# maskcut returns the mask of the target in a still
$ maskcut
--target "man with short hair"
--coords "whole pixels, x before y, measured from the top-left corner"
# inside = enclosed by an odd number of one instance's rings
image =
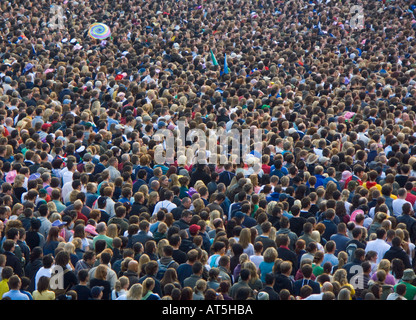
[[[349,282],[356,273],[356,269],[354,267],[362,266],[361,265],[365,259],[365,250],[361,248],[357,248],[354,253],[354,257],[352,261],[347,263],[343,267],[347,272],[347,278]]]
[[[198,251],[195,249],[191,249],[187,254],[187,260],[186,262],[179,265],[177,269],[176,268],[177,272],[178,279],[182,286],[184,285],[184,280],[190,276],[191,276],[192,272],[192,267],[195,262],[197,262],[198,258]]]
[[[393,259],[399,259],[403,262],[405,269],[411,268],[412,264],[409,258],[409,256],[406,252],[402,247],[402,240],[399,236],[395,236],[392,240],[391,246],[389,250],[386,251],[383,257],[383,259],[388,259],[391,263]]]
[[[293,288],[294,283],[292,275],[293,273],[292,263],[289,261],[283,261],[280,265],[280,273],[275,274],[275,282],[273,287],[276,292],[278,293],[282,290],[288,290],[292,295],[294,292],[294,286]]]
[[[394,290],[397,291],[397,286],[400,284],[404,284],[406,287],[406,292],[404,296],[407,300],[413,300],[416,296],[416,287],[412,284],[416,277],[414,270],[411,268],[409,268],[404,270],[403,275],[400,281],[394,286]]]
[[[192,274],[184,280],[184,287],[189,287],[193,289],[196,285],[197,281],[200,279],[202,279],[202,275],[204,270],[204,267],[201,262],[197,261],[192,266]]]
[[[131,245],[132,247],[136,242],[140,242],[144,246],[147,241],[152,240],[153,240],[153,237],[149,235],[150,225],[150,223],[146,220],[141,220],[139,224],[139,232],[136,234],[132,236]]]
[[[270,233],[272,225],[271,224],[269,221],[266,221],[261,224],[262,231],[263,231],[261,235],[257,236],[254,242],[255,242],[259,241],[263,243],[263,253],[267,248],[272,247],[273,247],[277,249],[277,246],[274,240],[270,239]]]
[[[313,291],[312,290],[313,294],[318,294],[321,292],[320,285],[319,283],[311,279],[313,270],[311,265],[309,264],[305,264],[301,267],[302,275],[303,273],[303,278],[298,280],[294,282],[294,295],[296,296],[300,296],[300,291],[303,286],[307,285],[311,287]]]
[[[298,258],[295,252],[290,250],[288,246],[290,241],[289,237],[285,234],[277,235],[276,242],[278,245],[277,251],[278,253],[278,257],[285,261],[288,261],[292,263],[292,276],[294,276],[298,270]]]
[[[406,203],[412,204],[410,202],[406,200],[407,194],[407,190],[404,188],[400,188],[398,191],[397,197],[398,198],[392,201],[393,215],[396,217],[401,216],[402,214],[403,205]]]
[[[165,200],[160,201],[155,205],[154,210],[152,215],[156,215],[156,214],[159,210],[163,208],[170,212],[175,208],[178,207],[172,201],[174,196],[173,192],[169,190],[168,190],[164,192]]]
[[[385,253],[390,249],[390,245],[385,241],[387,237],[387,231],[383,228],[378,228],[376,232],[376,239],[371,241],[367,242],[365,250],[366,252],[373,251],[377,252],[378,255],[376,263],[378,264],[383,258]]]
[[[94,251],[90,250],[88,250],[83,254],[83,258],[77,261],[76,265],[75,266],[75,273],[78,274],[80,270],[85,270],[89,271],[90,269],[94,267],[94,264],[96,260],[96,255]]]
[[[351,240],[347,235],[347,227],[345,223],[344,222],[340,222],[337,226],[337,233],[330,236],[330,240],[334,241],[336,244],[336,249],[335,256],[336,254],[337,256],[340,251],[345,251],[347,246],[347,243]]]
[[[9,298],[12,300],[30,300],[28,296],[20,291],[21,285],[21,280],[19,276],[15,275],[14,275],[12,276],[11,276],[8,282],[9,288],[10,289],[8,292],[4,293],[2,299]]]
[[[106,222],[99,222],[96,227],[95,231],[99,234],[93,238],[93,246],[95,246],[95,243],[99,240],[105,240],[108,248],[113,249],[113,238],[110,237],[106,235],[107,229],[107,225],[104,223]]]
[[[249,270],[247,269],[242,269],[240,273],[239,279],[238,282],[234,283],[230,289],[230,297],[236,300],[238,291],[242,289],[243,288],[248,288],[250,291],[250,296],[253,296],[253,291],[249,285],[249,282],[251,278],[251,274]]]
[[[5,265],[13,268],[14,273],[20,277],[24,276],[24,272],[21,260],[14,253],[16,245],[15,241],[11,239],[6,239],[3,244],[4,255],[6,255],[6,263]]]
[[[185,210],[189,210],[192,204],[192,200],[188,197],[184,197],[183,199],[182,197],[181,203],[180,205],[173,209],[172,210],[171,212],[175,221],[180,220],[181,218],[182,212]]]

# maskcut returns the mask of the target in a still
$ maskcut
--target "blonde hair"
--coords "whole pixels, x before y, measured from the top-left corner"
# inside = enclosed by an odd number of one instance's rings
[[[273,247],[269,247],[264,251],[263,255],[265,263],[266,262],[273,262],[278,258],[278,254],[277,250]]]
[[[377,270],[383,270],[387,273],[391,272],[390,271],[391,266],[391,262],[387,259],[382,259],[379,264]]]
[[[152,277],[148,277],[143,281],[142,286],[143,286],[142,295],[146,295],[147,294],[149,290],[153,289],[155,285],[155,281]]]
[[[143,291],[143,287],[140,283],[136,283],[131,286],[126,295],[127,300],[140,300],[142,299]]]
[[[77,237],[76,237],[72,239],[72,243],[73,243],[76,249],[78,249],[82,248],[82,242],[81,238]]]
[[[118,228],[116,224],[109,224],[107,228],[106,235],[109,237],[114,239],[114,238],[118,236]]]
[[[129,286],[129,278],[126,276],[122,276],[116,280],[115,287],[115,291],[118,292],[119,292],[124,288],[128,286]]]
[[[71,253],[75,253],[75,247],[74,243],[70,242],[68,242],[64,244],[64,247],[63,247],[66,252]]]
[[[203,279],[198,279],[196,283],[194,288],[194,292],[196,293],[198,292],[202,292],[202,293],[206,291],[207,287],[207,281]]]
[[[242,269],[246,269],[250,271],[251,277],[250,282],[252,283],[256,281],[259,277],[257,272],[257,268],[253,261],[247,261],[243,263],[241,267]]]
[[[146,254],[142,254],[139,259],[138,264],[139,262],[138,269],[138,274],[140,275],[141,272],[145,265],[146,264],[151,261],[149,256]]]
[[[248,247],[251,242],[251,233],[250,229],[247,228],[243,228],[240,233],[239,238],[239,239],[238,243],[245,249]]]
[[[108,271],[107,270],[107,266],[103,265],[99,265],[95,271],[94,276],[97,279],[106,280],[107,275]]]

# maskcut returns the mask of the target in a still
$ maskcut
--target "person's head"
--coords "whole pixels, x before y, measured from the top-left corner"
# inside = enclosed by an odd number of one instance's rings
[[[336,249],[336,245],[335,241],[331,240],[330,240],[326,243],[325,247],[325,251],[328,253],[334,253]]]
[[[395,290],[395,291],[398,295],[403,296],[406,294],[407,288],[405,284],[404,283],[400,283],[396,285]]]
[[[301,271],[304,277],[304,278],[308,279],[311,278],[313,270],[311,265],[309,264],[305,264],[301,267]]]
[[[37,286],[39,292],[41,293],[49,289],[50,278],[46,276],[41,276],[38,281]]]
[[[277,250],[273,247],[269,247],[264,251],[263,256],[265,262],[273,263],[278,257],[278,255]]]
[[[242,281],[249,281],[251,274],[250,270],[246,269],[242,269],[240,273],[240,277]]]
[[[21,286],[21,280],[19,276],[17,275],[13,275],[9,278],[8,285],[10,290],[19,290]]]
[[[1,275],[2,279],[6,280],[11,278],[13,276],[14,272],[13,268],[10,266],[4,266],[2,270]]]
[[[106,280],[108,272],[108,270],[106,266],[102,264],[98,266],[97,267],[95,271],[94,276],[97,279],[102,280]]]

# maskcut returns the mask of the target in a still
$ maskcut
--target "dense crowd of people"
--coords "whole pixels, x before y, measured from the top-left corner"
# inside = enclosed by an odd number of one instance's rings
[[[412,300],[416,297],[415,252],[416,230],[416,100],[415,3],[411,1],[299,1],[242,0],[168,1],[106,0],[96,1],[5,0],[0,3],[0,300]],[[87,34],[90,25],[97,22],[107,24],[112,35],[101,41]],[[158,135],[163,129],[174,136],[174,151],[171,155],[167,137]],[[363,25],[357,27],[355,5],[363,9]],[[189,139],[179,141],[179,124],[183,122]],[[220,132],[210,150],[207,142],[212,131]],[[248,140],[249,150],[238,149],[243,137]],[[255,140],[255,130],[261,130],[260,141]],[[197,130],[206,136],[190,135]],[[156,155],[166,156],[161,164]]]

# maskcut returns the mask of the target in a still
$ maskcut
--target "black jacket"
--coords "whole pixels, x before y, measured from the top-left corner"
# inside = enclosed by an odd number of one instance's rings
[[[308,280],[303,278],[294,282],[294,295],[296,296],[300,296],[300,289],[305,285],[309,285],[312,289],[313,290],[312,294],[318,294],[321,292],[320,285],[319,283],[310,279]]]
[[[292,262],[292,275],[295,275],[298,269],[298,259],[296,253],[288,249],[283,247],[279,247],[278,249],[277,247],[278,257],[285,261],[289,261]]]
[[[349,282],[353,276],[357,274],[357,270],[353,270],[356,269],[352,267],[357,266],[361,266],[362,261],[354,258],[353,261],[350,262],[344,265],[343,268],[344,269],[347,271],[347,278]]]
[[[398,247],[392,246],[384,255],[383,259],[388,259],[390,262],[395,258],[401,259],[403,261],[405,268],[405,269],[410,268],[412,268],[411,263],[409,257],[405,251],[400,247]]]
[[[139,279],[140,279],[138,275],[134,271],[128,270],[122,274],[124,275],[122,276],[126,276],[129,280],[129,288],[133,285],[137,283],[139,283]]]
[[[43,265],[42,258],[38,258],[38,259],[28,262],[25,268],[25,276],[29,278],[31,280],[30,283],[28,290],[28,291],[33,292],[35,289],[35,277],[37,272]]]
[[[149,240],[153,240],[153,237],[148,235],[147,233],[143,231],[139,231],[137,234],[131,237],[131,247],[133,247],[133,246],[136,242],[140,242],[144,246],[147,241]]]
[[[264,292],[268,293],[269,297],[269,300],[280,300],[279,294],[273,289],[274,288],[270,286],[266,286],[259,292]]]
[[[294,292],[294,281],[289,277],[285,275],[279,273],[275,275],[275,283],[273,287],[274,291],[278,292],[279,294],[281,290],[285,289],[289,291],[293,296]]]
[[[22,262],[20,260],[14,253],[10,252],[4,252],[4,253],[6,256],[6,266],[9,266],[13,268],[15,274],[19,276],[20,278],[24,275],[24,271],[22,266]]]

